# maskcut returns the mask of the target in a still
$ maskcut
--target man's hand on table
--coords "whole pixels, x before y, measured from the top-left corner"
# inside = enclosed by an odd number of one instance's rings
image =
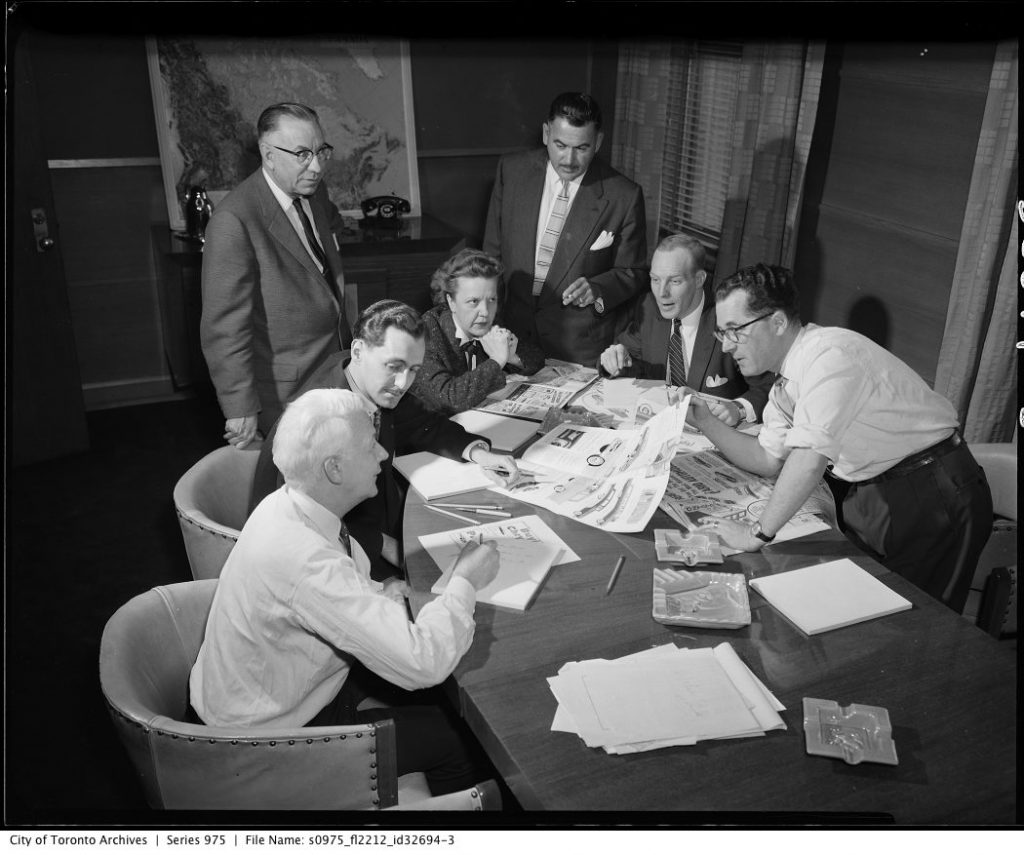
[[[520,472],[514,458],[509,455],[497,454],[482,447],[477,447],[471,451],[471,461],[481,466],[487,477],[499,486],[506,488],[513,486],[518,481]]]
[[[734,427],[739,424],[743,417],[742,406],[733,401],[725,400],[716,400],[708,401],[692,389],[684,386],[678,387],[669,386],[668,391],[668,399],[670,404],[678,403],[687,395],[691,395],[686,421],[689,426],[701,430],[701,424],[706,424],[708,419],[714,418],[730,427]]]
[[[607,373],[612,377],[618,376],[624,369],[632,366],[632,360],[628,351],[624,345],[620,344],[614,344],[605,349],[600,358],[601,364]]]
[[[482,541],[478,543],[472,540],[463,547],[453,569],[452,576],[460,576],[468,581],[478,591],[487,586],[496,578],[500,564],[500,557],[495,541]]]
[[[257,415],[249,415],[242,417],[226,419],[224,438],[229,444],[241,449],[246,448],[257,436]]]
[[[732,548],[741,550],[745,552],[753,552],[760,551],[767,543],[751,534],[751,528],[749,524],[723,519],[708,519],[704,524],[717,532],[722,543]]]

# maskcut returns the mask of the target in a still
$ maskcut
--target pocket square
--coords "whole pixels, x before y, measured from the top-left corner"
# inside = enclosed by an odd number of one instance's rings
[[[600,235],[590,247],[590,251],[597,251],[605,248],[611,245],[614,240],[614,233],[606,231],[602,231]]]
[[[708,388],[715,388],[724,385],[728,382],[727,378],[716,375],[712,375],[707,377],[705,385]]]

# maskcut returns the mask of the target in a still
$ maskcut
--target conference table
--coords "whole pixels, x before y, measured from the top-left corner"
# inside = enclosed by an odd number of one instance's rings
[[[970,622],[867,556],[835,529],[768,546],[759,553],[734,555],[712,569],[743,574],[749,579],[849,557],[914,604],[911,610],[812,636],[802,634],[750,588],[751,624],[736,630],[665,626],[652,619],[652,569],[656,563],[653,529],[679,526],[660,509],[644,531],[627,535],[590,527],[535,506],[482,490],[458,495],[459,502],[502,505],[515,516],[538,514],[582,559],[553,568],[526,612],[477,604],[475,640],[447,683],[460,712],[524,810],[570,812],[578,823],[581,812],[671,811],[668,821],[786,823],[1005,825],[1016,823],[1016,655]],[[613,755],[586,746],[577,734],[550,730],[557,703],[546,681],[568,661],[616,658],[670,642],[683,649],[711,647],[728,640],[741,659],[782,703],[785,728],[759,737],[707,741],[627,755]],[[802,700],[806,697],[885,707],[889,712],[899,765],[847,762],[805,753]],[[430,588],[441,572],[420,544],[417,536],[465,526],[424,509],[424,499],[411,487],[405,503],[404,546],[414,614],[431,598]],[[610,595],[605,590],[618,555],[627,560]]]

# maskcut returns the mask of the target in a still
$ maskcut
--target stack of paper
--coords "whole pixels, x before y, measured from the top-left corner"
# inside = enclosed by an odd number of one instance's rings
[[[692,745],[701,740],[762,736],[769,730],[787,728],[777,711],[785,709],[739,658],[728,642],[711,649],[678,649],[671,643],[612,661],[594,660],[567,663],[556,676],[547,679],[559,705],[550,729],[578,734],[589,747],[600,747],[610,754],[634,753],[677,745]]]
[[[913,607],[911,603],[849,559],[843,559],[751,580],[749,584],[786,618],[806,634],[813,635],[902,611]]]
[[[512,454],[526,441],[534,436],[537,430],[536,422],[505,416],[494,413],[471,409],[451,416],[451,420],[459,424],[469,432],[484,437],[490,441],[492,450],[496,452]]]
[[[488,477],[479,465],[467,462],[461,462],[441,457],[430,452],[418,452],[394,458],[394,466],[426,500],[430,501],[455,495],[460,493],[495,487],[495,483]]]

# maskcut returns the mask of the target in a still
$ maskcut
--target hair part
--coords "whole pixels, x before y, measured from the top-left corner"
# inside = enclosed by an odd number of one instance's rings
[[[303,104],[291,102],[283,102],[266,108],[259,116],[256,127],[258,140],[262,140],[264,136],[278,129],[281,118],[286,116],[302,121],[309,122],[318,126],[320,125],[318,114],[311,108]]]
[[[281,472],[289,486],[307,489],[316,484],[322,470],[323,462],[340,448],[351,447],[355,432],[361,426],[372,431],[372,418],[369,403],[359,394],[347,389],[328,388],[310,390],[288,404],[277,425],[272,448],[274,464]]]
[[[434,305],[444,305],[446,296],[454,297],[458,287],[457,282],[460,277],[494,279],[499,281],[504,269],[500,261],[481,250],[466,248],[445,261],[432,275],[430,287]]]
[[[756,315],[771,311],[780,310],[793,320],[799,320],[800,301],[791,270],[785,267],[760,263],[742,268],[717,284],[714,294],[716,302],[720,302],[736,290],[746,291],[749,310]]]
[[[397,328],[417,340],[425,339],[425,327],[419,312],[406,304],[395,300],[380,300],[364,309],[357,318],[353,327],[353,338],[363,340],[369,347],[382,347],[388,329]]]
[[[549,124],[557,118],[564,118],[571,126],[580,127],[593,123],[598,132],[602,127],[602,113],[596,100],[590,94],[579,92],[563,92],[555,97],[551,104],[547,119]]]
[[[707,251],[703,244],[697,239],[685,234],[671,234],[662,239],[656,247],[655,252],[671,252],[677,250],[684,250],[688,252],[692,260],[694,273],[705,270]]]

